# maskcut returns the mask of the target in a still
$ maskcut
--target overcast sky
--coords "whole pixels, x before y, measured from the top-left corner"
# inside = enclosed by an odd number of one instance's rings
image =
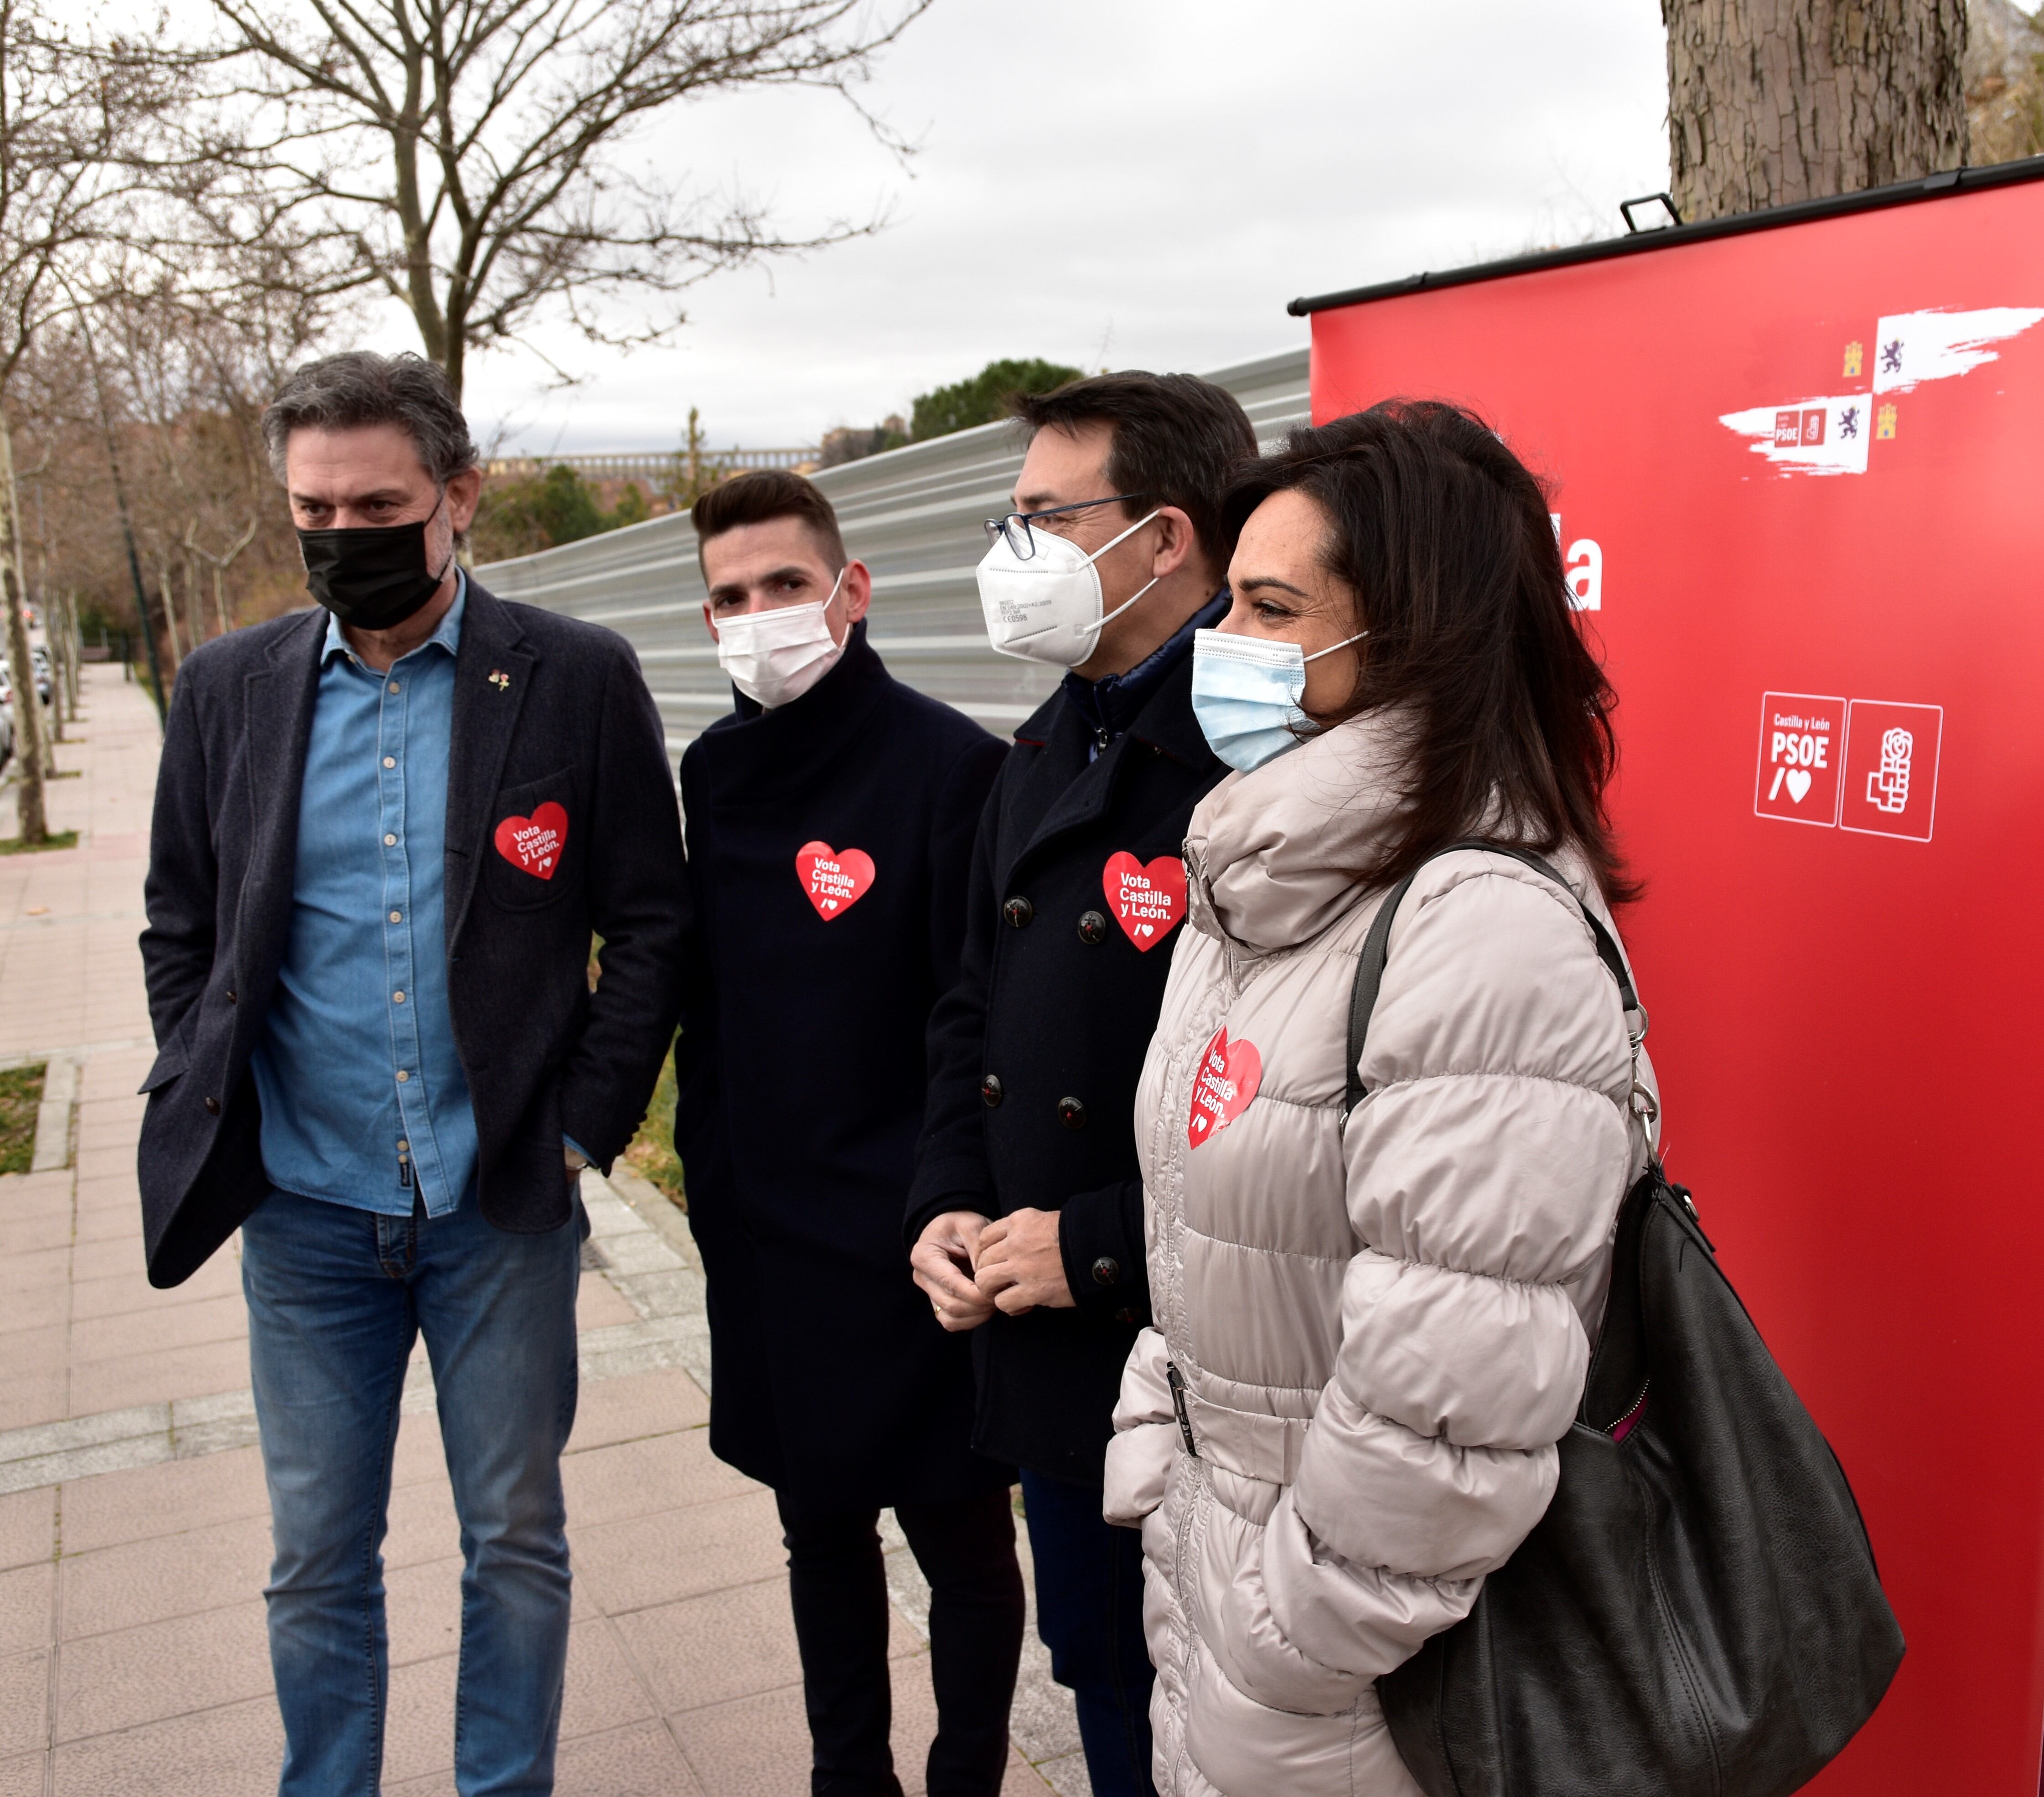
[[[536,453],[670,446],[695,404],[713,446],[813,443],[831,426],[868,424],[997,357],[1038,355],[1077,365],[1204,370],[1304,343],[1306,324],[1285,314],[1289,298],[1618,230],[1617,202],[1666,186],[1664,36],[1654,0],[939,0],[880,63],[865,99],[920,148],[905,171],[828,96],[765,91],[680,109],[634,148],[663,169],[694,169],[712,189],[740,183],[795,232],[889,205],[892,225],[874,238],[718,277],[694,292],[689,323],[670,347],[619,355],[556,328],[536,340],[580,383],[562,391],[535,355],[501,351],[471,361],[466,397],[480,436]],[[405,321],[378,318],[369,334],[390,347],[409,347]]]

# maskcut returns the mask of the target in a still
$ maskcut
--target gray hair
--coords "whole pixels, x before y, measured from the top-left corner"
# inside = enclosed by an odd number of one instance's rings
[[[356,350],[325,357],[294,371],[262,417],[263,435],[272,470],[281,482],[285,477],[286,444],[292,432],[302,428],[334,430],[388,424],[398,425],[411,438],[421,464],[438,487],[444,488],[450,478],[477,466],[479,459],[463,414],[442,369],[421,356],[408,351],[391,356]]]

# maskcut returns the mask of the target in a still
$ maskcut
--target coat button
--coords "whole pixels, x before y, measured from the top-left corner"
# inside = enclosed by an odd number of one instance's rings
[[[1115,1320],[1125,1325],[1134,1325],[1139,1320],[1133,1307],[1124,1307],[1113,1312]]]
[[[217,1115],[221,1113],[221,1107],[217,1097],[209,1096],[204,1099],[204,1107],[209,1115]]]
[[[1089,910],[1082,914],[1078,923],[1078,933],[1082,941],[1090,946],[1097,945],[1105,940],[1107,934],[1107,921],[1103,914],[1096,910]]]
[[[1087,1120],[1086,1108],[1082,1100],[1075,1097],[1066,1096],[1058,1100],[1057,1108],[1059,1119],[1066,1128],[1075,1131],[1085,1128]]]
[[[226,1001],[231,1005],[238,1004],[238,995],[233,989],[228,989],[225,995]]]
[[[1118,1261],[1112,1257],[1101,1256],[1093,1263],[1090,1270],[1094,1282],[1103,1286],[1112,1286],[1118,1282],[1120,1271]]]
[[[989,1073],[983,1077],[979,1089],[983,1104],[989,1108],[996,1108],[1001,1103],[1005,1095],[1005,1089],[999,1077]]]
[[[1033,904],[1026,897],[1018,894],[1008,900],[1003,908],[1003,915],[1007,923],[1014,928],[1020,929],[1025,927],[1032,921],[1034,914]]]

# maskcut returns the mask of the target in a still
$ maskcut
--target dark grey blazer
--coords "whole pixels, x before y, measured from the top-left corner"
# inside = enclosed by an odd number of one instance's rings
[[[471,581],[457,657],[444,861],[451,1010],[479,1133],[478,1199],[487,1220],[512,1232],[547,1231],[571,1214],[560,1152],[565,1132],[606,1167],[635,1132],[676,1027],[682,946],[690,921],[678,805],[659,717],[628,645],[609,630],[498,599]],[[159,1056],[141,1089],[150,1095],[137,1153],[149,1277],[158,1287],[182,1281],[221,1245],[265,1196],[257,1093],[248,1068],[286,946],[292,904],[298,804],[328,614],[315,609],[225,635],[195,651],[179,670],[158,780],[141,946]],[[570,822],[558,870],[543,881],[495,851],[497,824],[551,801],[565,806]],[[586,981],[592,931],[604,939],[599,990]]]

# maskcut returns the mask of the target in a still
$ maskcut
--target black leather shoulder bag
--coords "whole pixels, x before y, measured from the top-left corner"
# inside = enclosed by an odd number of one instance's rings
[[[1902,1658],[1904,1641],[1881,1589],[1865,1530],[1843,1471],[1719,1267],[1689,1194],[1652,1160],[1619,1210],[1608,1304],[1576,1423],[1559,1445],[1560,1483],[1550,1508],[1504,1566],[1490,1575],[1471,1614],[1377,1684],[1399,1753],[1427,1797],[1773,1797],[1800,1787],[1842,1749],[1881,1699]],[[1390,923],[1412,879],[1408,875],[1380,908],[1355,973],[1347,1042],[1350,1110],[1365,1095],[1358,1066],[1386,961]],[[1618,945],[1587,907],[1582,910],[1628,1012],[1643,1016]],[[1490,843],[1451,845],[1512,855],[1576,896],[1558,872],[1531,854]]]

